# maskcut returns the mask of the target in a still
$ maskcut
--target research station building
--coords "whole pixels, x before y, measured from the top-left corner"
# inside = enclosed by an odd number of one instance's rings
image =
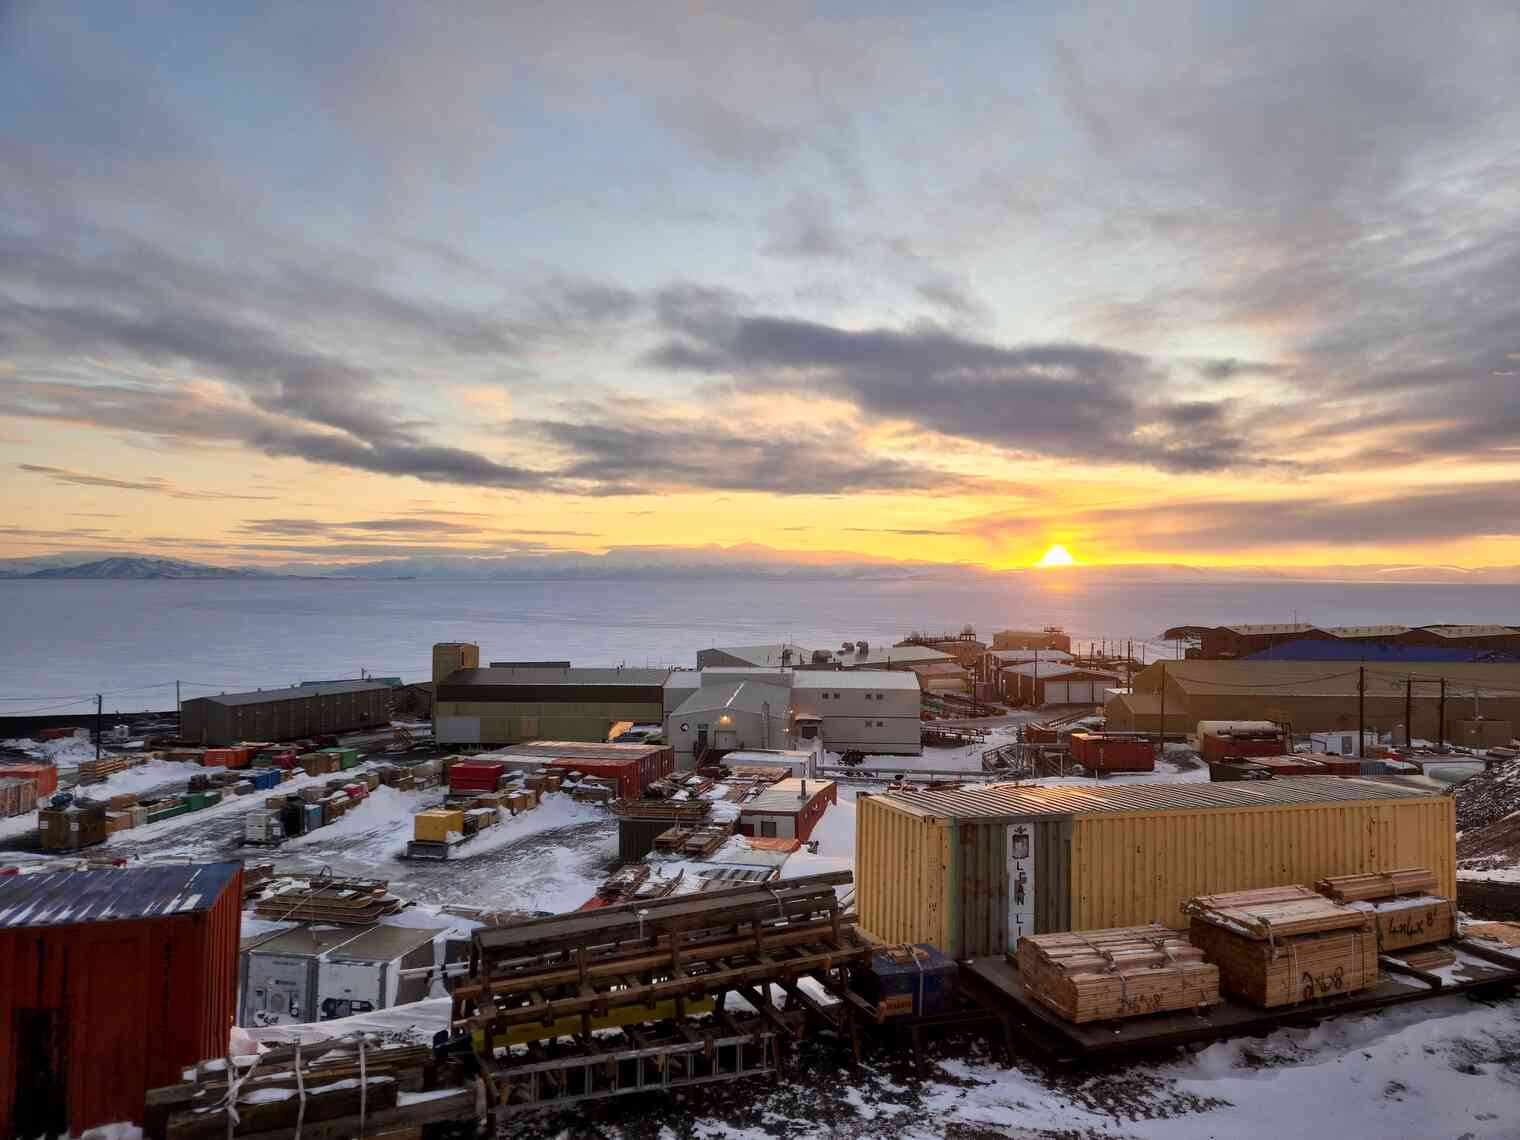
[[[434,725],[437,742],[445,746],[475,745],[502,746],[543,739],[598,742],[605,741],[611,728],[620,722],[660,723],[664,713],[664,684],[671,671],[667,668],[575,667],[566,662],[498,663],[480,667],[477,647],[464,643],[445,643],[434,647]]]
[[[180,738],[212,747],[224,747],[243,741],[281,741],[382,727],[389,723],[396,687],[385,680],[346,680],[309,683],[282,689],[260,690],[192,698],[181,703]]]

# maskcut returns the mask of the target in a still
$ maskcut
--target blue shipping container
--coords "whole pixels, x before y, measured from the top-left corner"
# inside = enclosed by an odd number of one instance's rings
[[[879,1006],[885,1016],[929,1016],[955,1011],[958,969],[954,960],[929,943],[915,946],[888,947],[874,952],[859,976],[859,987],[867,998]]]
[[[304,804],[305,820],[305,825],[308,832],[322,826],[323,818],[321,804]]]

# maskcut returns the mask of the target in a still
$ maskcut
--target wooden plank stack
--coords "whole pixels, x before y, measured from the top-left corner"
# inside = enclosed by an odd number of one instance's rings
[[[472,1121],[476,1114],[475,1090],[466,1084],[452,1090],[443,1082],[458,1076],[440,1069],[429,1046],[383,1046],[367,1043],[361,1066],[356,1042],[323,1042],[298,1052],[293,1046],[278,1047],[253,1063],[249,1056],[234,1060],[239,1074],[235,1122],[229,1124],[227,1108],[228,1081],[225,1061],[206,1062],[185,1073],[186,1081],[148,1092],[143,1133],[167,1140],[223,1140],[226,1136],[296,1137],[298,1119],[307,1136],[384,1135],[399,1127],[416,1127],[439,1120]],[[361,1074],[365,1088],[361,1103]]]
[[[1185,933],[1155,925],[1020,937],[1014,959],[1026,989],[1037,1000],[1069,1022],[1080,1023],[1201,1007],[1221,1001],[1219,968],[1205,961],[1203,953],[1188,942]]]
[[[314,876],[308,880],[287,885],[255,901],[253,911],[257,917],[268,919],[366,925],[400,909],[402,900],[388,893],[388,883],[384,880],[344,880]]]
[[[1425,868],[1405,868],[1389,872],[1338,876],[1318,880],[1314,886],[1324,896],[1348,903],[1352,908],[1371,914],[1377,935],[1380,953],[1449,940],[1455,935],[1455,909],[1451,901],[1435,893],[1437,885],[1435,875]]]
[[[1296,885],[1251,890],[1194,898],[1182,908],[1193,917],[1189,938],[1219,970],[1223,990],[1265,1009],[1353,993],[1376,982],[1378,946],[1370,915]]]
[[[1356,874],[1328,877],[1315,882],[1315,889],[1324,896],[1342,902],[1365,901],[1406,896],[1435,894],[1438,888],[1436,876],[1429,869],[1416,867],[1397,869],[1392,871]]]

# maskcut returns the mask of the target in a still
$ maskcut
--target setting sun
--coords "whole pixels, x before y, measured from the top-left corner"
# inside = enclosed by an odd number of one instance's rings
[[[1063,545],[1055,544],[1049,548],[1035,565],[1039,567],[1069,566],[1075,564],[1075,559]]]

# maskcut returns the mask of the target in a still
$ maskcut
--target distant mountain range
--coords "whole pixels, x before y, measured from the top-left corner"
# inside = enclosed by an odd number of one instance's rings
[[[1183,564],[1149,563],[997,571],[973,564],[894,560],[838,551],[791,551],[750,543],[725,547],[714,544],[697,547],[644,546],[616,548],[600,554],[570,552],[541,555],[400,557],[363,563],[292,563],[265,568],[223,567],[176,559],[97,553],[0,560],[0,579],[186,580],[273,580],[283,578],[466,580],[697,580],[719,578],[755,578],[777,580],[957,580],[994,578],[1007,581],[1180,582],[1281,581],[1416,584],[1520,585],[1520,567],[1467,568],[1441,565],[1367,565],[1202,567]]]
[[[12,578],[39,579],[152,580],[157,579],[238,579],[271,578],[277,576],[261,570],[226,568],[172,559],[129,556],[114,556],[77,565],[50,566],[28,571],[0,567],[0,576]]]

